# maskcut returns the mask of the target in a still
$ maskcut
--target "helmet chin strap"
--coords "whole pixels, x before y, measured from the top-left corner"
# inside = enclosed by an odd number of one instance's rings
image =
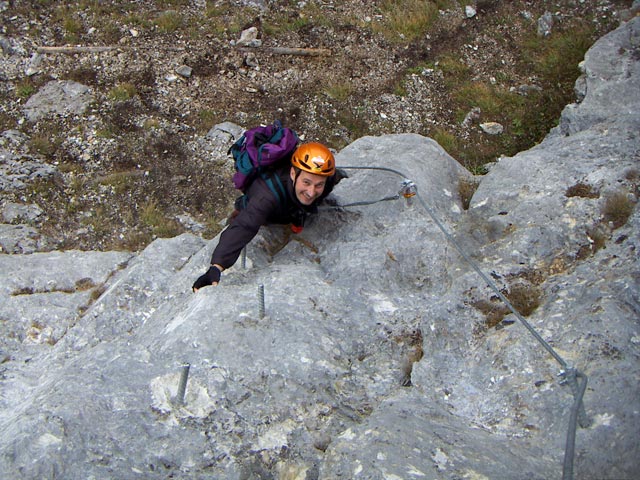
[[[297,199],[296,187],[297,181],[300,175],[302,170],[294,167],[295,169],[295,175],[293,181],[293,196],[296,202],[302,204],[298,198]]]
[[[302,170],[298,168],[295,168],[296,171],[294,180],[293,181],[294,190],[295,192],[295,187],[298,179],[300,175]]]

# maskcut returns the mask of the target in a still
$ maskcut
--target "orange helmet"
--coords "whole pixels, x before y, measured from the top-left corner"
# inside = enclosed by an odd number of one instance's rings
[[[316,142],[310,142],[300,145],[294,152],[291,161],[293,166],[310,173],[323,176],[330,176],[335,174],[335,160],[331,151],[325,146]]]

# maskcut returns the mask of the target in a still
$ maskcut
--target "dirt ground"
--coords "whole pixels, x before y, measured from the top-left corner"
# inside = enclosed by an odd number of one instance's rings
[[[463,122],[478,92],[535,92],[552,90],[559,100],[554,111],[538,111],[537,129],[551,128],[563,105],[574,101],[573,78],[555,85],[545,84],[534,64],[536,53],[522,46],[538,35],[539,19],[547,12],[553,16],[552,35],[588,23],[592,40],[617,27],[631,0],[439,1],[427,33],[398,33],[416,13],[407,12],[403,22],[391,23],[390,1],[155,1],[139,0],[107,5],[102,2],[0,2],[3,50],[0,95],[0,131],[15,129],[28,136],[24,151],[58,168],[57,175],[16,192],[3,192],[0,201],[38,205],[45,212],[31,222],[43,236],[42,249],[140,249],[154,238],[191,230],[210,236],[218,232],[235,196],[230,180],[230,165],[222,155],[201,148],[201,139],[213,125],[229,120],[246,128],[279,119],[307,140],[319,140],[338,150],[361,136],[408,132],[431,136],[474,173],[482,173],[482,165],[495,159],[496,152],[510,154],[533,145],[540,132],[522,132],[524,120],[491,114],[491,106],[478,105],[481,113],[468,122]],[[83,118],[56,118],[31,123],[24,120],[23,108],[28,96],[53,79],[75,80],[93,88],[97,101]],[[15,57],[27,64],[40,46],[111,47],[99,52],[43,53],[36,74],[15,67]],[[479,122],[506,121],[500,141],[490,137],[479,128]],[[241,33],[254,26],[260,46],[240,48]],[[321,56],[275,53],[274,48],[300,48],[305,54],[322,49]],[[457,84],[464,81],[473,86],[466,101]],[[191,68],[189,77],[175,73],[182,65]],[[464,7],[473,6],[473,16]]]

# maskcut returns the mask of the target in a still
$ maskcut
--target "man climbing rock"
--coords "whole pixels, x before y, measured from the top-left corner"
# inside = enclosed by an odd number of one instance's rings
[[[277,224],[291,224],[291,228],[294,233],[300,233],[308,216],[317,212],[317,205],[331,192],[333,188],[344,175],[336,171],[334,155],[326,146],[316,142],[310,142],[301,145],[294,151],[289,162],[267,175],[257,177],[251,184],[243,195],[235,201],[235,210],[231,216],[229,226],[221,233],[219,242],[214,251],[208,271],[197,279],[192,287],[194,292],[205,286],[218,284],[223,271],[235,263],[244,247],[253,239],[262,225]]]

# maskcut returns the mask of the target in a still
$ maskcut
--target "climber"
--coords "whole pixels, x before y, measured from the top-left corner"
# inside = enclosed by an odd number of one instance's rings
[[[336,170],[334,156],[326,146],[316,142],[310,142],[298,146],[291,156],[291,160],[268,175],[258,176],[246,190],[244,195],[238,198],[235,203],[235,210],[230,217],[228,227],[221,233],[219,241],[212,255],[211,264],[207,272],[199,277],[192,286],[194,292],[205,286],[218,284],[223,271],[235,263],[244,247],[253,239],[262,225],[277,224],[291,224],[291,230],[295,233],[300,233],[308,216],[317,212],[317,206],[331,191],[341,178],[347,177],[341,172]]]

